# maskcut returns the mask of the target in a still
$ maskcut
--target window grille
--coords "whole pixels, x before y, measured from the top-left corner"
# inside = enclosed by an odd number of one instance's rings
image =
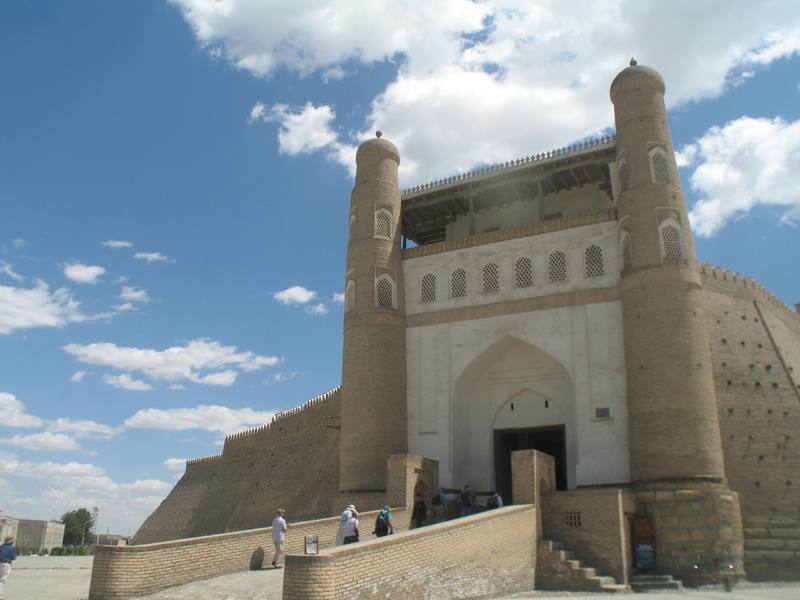
[[[436,280],[435,275],[428,273],[421,278],[420,302],[423,303],[434,302],[436,299]]]
[[[387,308],[394,308],[393,293],[393,284],[386,278],[377,280],[376,289],[377,303],[378,307]]]
[[[567,527],[581,527],[581,511],[565,511],[565,523]]]
[[[608,419],[611,417],[611,413],[610,408],[606,407],[601,408],[595,408],[595,419]]]
[[[533,268],[531,259],[527,257],[523,257],[515,260],[515,284],[517,288],[523,288],[533,286]]]
[[[353,281],[347,283],[345,291],[345,312],[348,312],[354,309],[355,305],[355,285]]]
[[[630,234],[626,232],[623,232],[622,247],[623,269],[627,270],[632,267],[632,249],[630,237]]]
[[[651,154],[651,159],[654,183],[666,184],[670,183],[670,175],[667,161],[665,156],[661,151],[656,151]]]
[[[551,283],[567,282],[567,261],[566,254],[561,251],[555,251],[550,254],[548,261],[548,278]]]
[[[628,174],[628,170],[624,162],[619,168],[618,172],[620,184],[620,191],[624,191],[629,188]]]
[[[604,275],[604,266],[602,249],[596,245],[590,245],[585,251],[585,268],[584,273],[586,278],[594,278]]]
[[[451,279],[451,297],[455,298],[464,297],[466,296],[466,271],[462,268],[457,268],[452,272]]]
[[[681,259],[684,257],[683,253],[681,235],[679,229],[672,225],[668,224],[661,228],[661,232],[664,258],[671,259]]]
[[[375,214],[375,236],[382,238],[391,239],[392,225],[392,216],[387,210],[378,210]]]
[[[493,294],[498,293],[500,289],[499,282],[499,271],[498,266],[494,263],[489,263],[483,267],[483,291],[487,294]]]

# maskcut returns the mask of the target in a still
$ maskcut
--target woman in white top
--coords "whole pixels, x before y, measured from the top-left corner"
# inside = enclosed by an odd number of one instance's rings
[[[351,517],[352,513],[355,509],[354,505],[351,504],[341,513],[340,518],[339,526],[337,530],[336,541],[336,545],[338,546],[343,544],[345,533],[345,528],[348,521]]]
[[[344,532],[345,535],[343,543],[348,544],[359,542],[358,517],[358,513],[354,508],[351,512],[351,516],[345,525]]]

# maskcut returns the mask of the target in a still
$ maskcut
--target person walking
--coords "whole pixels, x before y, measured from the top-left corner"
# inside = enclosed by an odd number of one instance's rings
[[[433,512],[435,522],[442,522],[445,518],[445,505],[447,498],[446,493],[443,487],[439,487],[438,491],[433,496],[431,501]]]
[[[17,557],[17,553],[15,545],[15,536],[7,536],[0,548],[0,600],[4,599],[4,592],[5,584],[11,571],[11,564]]]
[[[413,506],[412,515],[416,528],[419,528],[423,526],[427,513],[427,505],[422,495],[423,494],[417,494],[415,502]]]
[[[377,516],[376,519],[374,533],[377,537],[382,537],[394,533],[392,519],[392,515],[389,506],[384,506]]]
[[[336,540],[336,546],[342,545],[344,540],[345,534],[345,528],[347,521],[352,517],[352,513],[355,509],[355,505],[349,504],[344,510],[341,514],[340,517],[339,527],[337,531]]]
[[[486,506],[487,510],[489,510],[503,507],[503,503],[502,496],[497,491],[493,491],[487,501]]]
[[[468,516],[472,514],[475,507],[476,497],[469,484],[466,483],[459,497],[462,516]]]
[[[276,515],[272,523],[272,536],[275,552],[272,562],[272,568],[279,569],[284,566],[279,562],[284,556],[284,545],[285,537],[288,526],[284,517],[285,510],[280,508],[276,511]]]
[[[345,526],[344,532],[345,534],[343,542],[344,545],[355,543],[359,541],[359,529],[358,514],[354,507],[351,511],[351,515]]]

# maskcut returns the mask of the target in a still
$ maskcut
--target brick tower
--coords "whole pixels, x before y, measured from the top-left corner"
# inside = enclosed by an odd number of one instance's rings
[[[356,155],[357,171],[351,198],[345,291],[340,472],[340,500],[356,502],[359,509],[374,508],[385,503],[387,456],[405,452],[407,448],[406,421],[406,367],[404,291],[400,241],[401,198],[398,183],[399,153],[394,145],[381,137],[379,131],[376,137],[361,145]]]
[[[727,487],[707,332],[701,278],[698,273],[686,202],[680,184],[664,102],[665,82],[656,70],[632,62],[612,82],[610,93],[614,105],[617,140],[617,172],[620,192],[618,210],[623,268],[621,280],[627,379],[631,473],[637,495],[637,512],[655,519],[657,567],[680,575],[687,572],[698,553],[703,560],[722,559],[741,572],[743,551],[738,496]]]

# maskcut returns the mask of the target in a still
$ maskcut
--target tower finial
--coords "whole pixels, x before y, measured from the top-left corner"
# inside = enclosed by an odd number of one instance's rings
[[[379,129],[375,134],[377,138],[381,138],[382,137],[382,133]]]
[[[636,66],[638,64],[634,57],[631,57],[630,63],[629,63],[631,67]]]

